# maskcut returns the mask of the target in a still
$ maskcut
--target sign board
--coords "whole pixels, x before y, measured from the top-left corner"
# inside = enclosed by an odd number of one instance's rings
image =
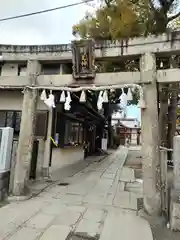
[[[79,41],[73,41],[72,44],[72,52],[73,70],[73,78],[76,79],[91,79],[95,78],[95,72],[94,59],[95,61],[94,54],[94,42],[91,40],[81,40]]]

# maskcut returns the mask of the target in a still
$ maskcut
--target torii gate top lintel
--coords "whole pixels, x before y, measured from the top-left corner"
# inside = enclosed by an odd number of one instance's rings
[[[176,32],[166,33],[156,36],[141,37],[124,40],[114,41],[101,41],[95,42],[94,49],[95,47],[95,57],[98,59],[109,58],[113,58],[125,56],[129,56],[140,55],[146,52],[151,52],[160,55],[165,55],[180,54],[180,31],[174,31]],[[21,61],[25,61],[29,59],[42,61],[51,60],[59,60],[63,62],[64,60],[68,61],[72,59],[72,44],[47,45],[11,45],[1,44],[0,47],[1,58],[5,61],[15,61],[19,60]]]

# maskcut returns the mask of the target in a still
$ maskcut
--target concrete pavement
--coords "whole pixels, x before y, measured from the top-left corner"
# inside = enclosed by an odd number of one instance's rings
[[[0,209],[0,240],[19,240],[23,239],[30,240],[58,240],[78,240],[88,239],[113,240],[117,239],[128,240],[138,240],[141,238],[144,240],[153,240],[148,222],[137,216],[137,199],[142,197],[142,187],[137,183],[132,170],[123,166],[127,156],[127,149],[122,147],[101,162],[87,166],[84,170],[65,180],[69,185],[65,186],[54,184],[41,193],[36,197],[24,202],[14,202]]]

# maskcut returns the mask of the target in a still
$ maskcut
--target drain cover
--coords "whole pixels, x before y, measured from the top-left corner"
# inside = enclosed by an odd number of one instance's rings
[[[85,238],[74,235],[72,236],[71,236],[70,240],[88,240],[86,239]]]
[[[98,234],[95,236],[94,237],[90,236],[86,233],[78,233],[80,234],[76,233],[77,234],[73,233],[71,233],[73,234],[69,236],[66,240],[99,240],[100,236]]]
[[[70,184],[66,182],[62,182],[64,183],[60,183],[57,185],[62,186],[68,186]]]

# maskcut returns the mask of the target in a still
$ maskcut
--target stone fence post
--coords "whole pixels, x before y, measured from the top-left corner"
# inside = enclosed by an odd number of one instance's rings
[[[161,149],[160,152],[160,161],[161,177],[161,198],[162,210],[168,217],[168,193],[167,176],[167,150],[165,149]]]
[[[174,171],[174,190],[177,190],[175,191],[180,192],[180,136],[175,136],[174,139],[173,147],[174,146],[173,151],[173,155]]]
[[[174,137],[173,146],[173,155],[174,171],[173,188],[171,191],[171,196],[170,213],[170,222],[171,230],[178,231],[180,231],[180,136],[176,136]]]

